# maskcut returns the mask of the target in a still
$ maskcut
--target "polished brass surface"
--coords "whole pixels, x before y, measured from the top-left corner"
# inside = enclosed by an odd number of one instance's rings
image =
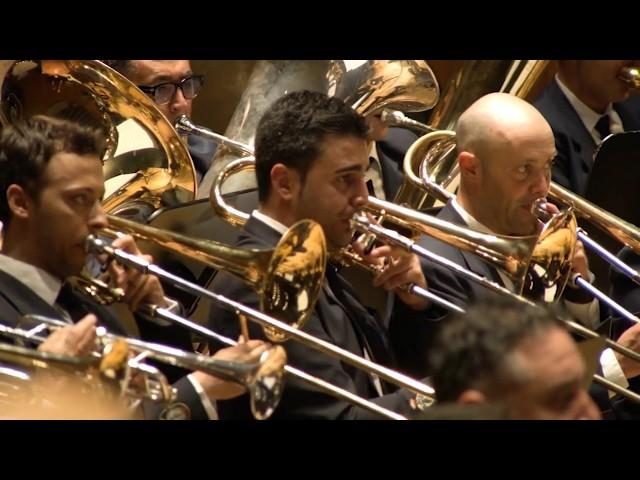
[[[94,300],[103,305],[108,305],[120,302],[124,299],[125,293],[123,289],[114,287],[97,278],[93,278],[88,275],[81,275],[68,278],[66,282],[69,284],[75,289],[94,299]]]
[[[433,73],[425,60],[313,60],[309,61],[289,60],[257,62],[246,89],[224,134],[226,138],[252,147],[258,122],[263,114],[275,100],[292,91],[303,90],[317,91],[340,98],[364,116],[389,108],[404,111],[422,111],[432,108],[439,99],[439,86]],[[200,195],[213,198],[212,186],[221,171],[233,160],[238,158],[237,149],[222,147],[217,150],[213,160],[213,166],[202,181]],[[255,187],[255,177],[244,172],[239,172],[225,184],[223,194]]]
[[[621,71],[618,78],[626,82],[632,87],[636,89],[640,89],[640,69],[636,67],[624,67]]]
[[[225,297],[172,274],[140,257],[112,247],[92,234],[87,237],[87,246],[90,253],[104,254],[116,260],[122,264],[146,272],[151,272],[162,279],[170,282],[182,289],[196,295],[202,296],[211,300],[261,325],[270,327],[278,331],[283,338],[292,338],[312,348],[338,358],[342,361],[365,370],[399,386],[429,396],[433,396],[434,390],[423,382],[416,380],[401,373],[373,362],[322,339],[309,334],[300,329],[276,319],[262,312]]]
[[[283,390],[284,366],[286,362],[286,353],[281,346],[273,346],[264,352],[257,362],[251,364],[220,360],[207,356],[180,350],[172,347],[110,334],[102,327],[98,327],[95,355],[86,359],[73,359],[73,365],[86,363],[97,367],[102,376],[120,383],[122,390],[127,392],[127,396],[134,398],[146,398],[168,404],[175,399],[175,390],[168,383],[162,374],[153,367],[142,363],[143,359],[152,359],[175,366],[191,370],[198,370],[244,386],[250,394],[252,411],[256,419],[266,419],[271,415],[277,406]],[[57,320],[37,315],[25,315],[20,321],[56,330],[67,325]],[[35,337],[25,330],[3,327],[0,332],[18,338],[37,342],[42,342],[43,337]],[[138,379],[132,383],[132,371],[145,375],[146,380],[142,383]],[[137,388],[133,388],[133,384],[145,386],[142,394]],[[144,308],[155,308],[150,305]],[[150,380],[154,381],[155,385],[151,384]]]
[[[576,213],[576,215],[589,221],[602,230],[606,232],[623,244],[630,247],[636,252],[640,253],[640,231],[638,227],[602,209],[588,201],[554,182],[552,182],[549,191],[549,197],[568,207],[572,207]]]
[[[129,418],[134,414],[123,404],[119,383],[104,375],[100,368],[100,360],[94,357],[75,357],[39,351],[35,349],[0,343],[0,404],[5,415],[29,418],[54,418],[58,415],[75,418],[69,400],[82,401],[82,412],[77,411],[77,415],[83,418]],[[0,334],[19,341],[41,341],[41,337],[30,331],[0,325]]]
[[[552,216],[549,221],[545,223],[543,228],[537,239],[529,264],[525,285],[522,294],[528,298],[549,303],[559,300],[572,272],[572,263],[577,241],[577,223],[572,211],[569,209]]]
[[[264,312],[289,324],[299,327],[303,325],[312,312],[323,281],[326,264],[326,243],[321,226],[314,222],[306,220],[298,222],[289,229],[274,249],[265,250],[236,248],[210,240],[196,239],[172,232],[144,225],[119,217],[109,215],[110,225],[141,240],[149,241],[169,250],[238,276],[259,293],[261,302],[260,307]],[[265,330],[268,337],[274,341],[283,341],[278,332]]]
[[[4,126],[36,114],[43,114],[75,120],[82,124],[99,128],[105,133],[109,144],[103,160],[107,191],[103,204],[106,211],[116,214],[124,212],[142,212],[145,217],[158,208],[186,202],[194,199],[197,189],[195,170],[185,144],[152,100],[124,77],[101,62],[88,60],[44,60],[40,61],[0,61],[0,80],[2,84],[0,118]]]
[[[484,234],[468,228],[462,227],[427,214],[370,196],[364,209],[375,214],[384,213],[385,219],[401,227],[416,233],[424,234],[461,249],[476,254],[489,263],[505,271],[514,283],[516,291],[520,292],[523,287],[527,270],[537,239],[537,235],[518,237]]]

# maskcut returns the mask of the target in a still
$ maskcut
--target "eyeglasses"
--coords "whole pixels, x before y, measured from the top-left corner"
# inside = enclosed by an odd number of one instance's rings
[[[180,88],[184,97],[189,100],[194,98],[199,94],[204,83],[204,75],[195,75],[186,77],[178,82],[172,82],[162,83],[155,86],[138,86],[138,88],[146,94],[153,98],[156,103],[161,105],[169,102],[177,92],[177,88]]]

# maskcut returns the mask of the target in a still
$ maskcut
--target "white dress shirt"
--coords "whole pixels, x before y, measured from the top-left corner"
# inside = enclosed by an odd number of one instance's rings
[[[610,126],[610,130],[612,134],[625,132],[620,116],[613,108],[611,102],[607,107],[604,113],[599,113],[593,110],[585,104],[562,82],[557,74],[555,78],[559,87],[566,97],[580,118],[584,125],[596,144],[600,144],[603,139],[595,128],[597,123],[604,114],[609,115]]]

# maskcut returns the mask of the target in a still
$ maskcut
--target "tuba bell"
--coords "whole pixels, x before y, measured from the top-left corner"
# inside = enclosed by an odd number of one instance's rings
[[[252,148],[256,128],[261,116],[273,102],[288,92],[305,89],[322,92],[342,99],[364,116],[388,108],[409,112],[428,110],[438,102],[440,92],[437,80],[425,60],[321,60],[305,61],[285,60],[281,61],[261,61],[256,64],[243,94],[223,136]],[[220,146],[213,159],[213,166],[205,176],[200,186],[200,198],[208,198],[213,183],[220,172],[224,170],[228,163],[241,157],[236,150]],[[254,174],[243,173],[226,183],[224,194],[256,187]]]
[[[157,209],[194,200],[197,190],[195,169],[185,144],[150,98],[123,76],[99,61],[85,60],[50,60],[28,61],[0,61],[1,100],[0,119],[3,125],[12,124],[22,119],[41,114],[72,120],[102,130],[107,140],[107,148],[103,159],[106,193],[103,206],[107,212],[145,220]]]

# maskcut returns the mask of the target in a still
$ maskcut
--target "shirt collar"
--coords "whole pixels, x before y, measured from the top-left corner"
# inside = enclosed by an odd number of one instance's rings
[[[260,221],[266,224],[278,232],[282,235],[284,235],[288,229],[286,226],[274,219],[254,208],[251,215]]]
[[[613,110],[611,102],[607,107],[603,115],[601,114],[593,110],[583,102],[562,82],[557,74],[556,75],[555,79],[559,87],[566,97],[584,124],[588,132],[592,133],[595,129],[595,126],[602,116],[606,114],[610,116],[610,121],[616,121],[618,117],[617,113]]]
[[[6,255],[0,254],[0,269],[14,278],[29,288],[44,300],[47,304],[52,305],[54,304],[62,287],[62,283],[59,279],[39,268]]]
[[[461,217],[467,226],[473,230],[483,233],[494,234],[490,229],[483,224],[478,221],[469,213],[458,203],[455,197],[452,200],[452,206],[454,209]]]

